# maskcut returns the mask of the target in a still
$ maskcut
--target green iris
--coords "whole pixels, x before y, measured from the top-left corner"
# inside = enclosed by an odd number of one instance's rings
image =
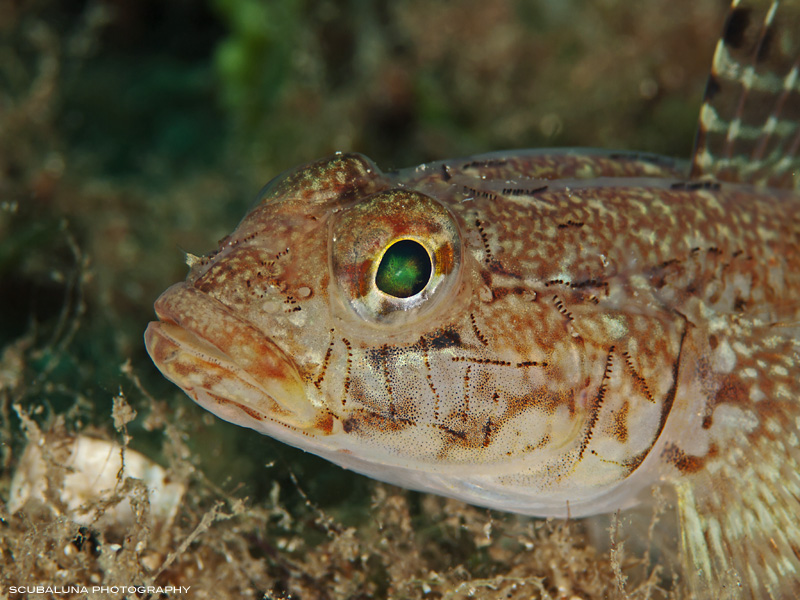
[[[396,242],[386,250],[377,269],[376,280],[377,287],[383,292],[394,297],[405,298],[415,295],[425,288],[431,276],[432,268],[430,257],[423,246],[415,241],[406,239]]]

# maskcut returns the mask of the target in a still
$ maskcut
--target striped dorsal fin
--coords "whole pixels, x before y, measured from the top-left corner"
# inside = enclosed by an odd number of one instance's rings
[[[733,0],[721,37],[717,45],[701,111],[691,171],[692,178],[708,176],[721,180],[792,189],[800,189],[800,0]]]

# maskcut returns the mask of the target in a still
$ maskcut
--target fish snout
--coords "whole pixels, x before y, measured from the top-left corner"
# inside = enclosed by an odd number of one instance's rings
[[[222,419],[263,432],[270,432],[278,424],[303,429],[314,427],[319,410],[312,404],[305,391],[305,387],[294,362],[262,332],[251,324],[237,317],[225,305],[193,288],[180,283],[168,289],[157,301],[155,307],[160,320],[149,323],[144,336],[146,348],[156,367],[168,378],[199,404]]]

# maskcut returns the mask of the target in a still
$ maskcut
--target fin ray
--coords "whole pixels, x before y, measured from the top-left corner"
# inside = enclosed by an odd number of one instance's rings
[[[755,184],[761,186],[800,189],[800,43],[800,3],[796,0],[734,0],[717,46],[699,120],[691,173],[696,178],[708,176],[727,181]]]

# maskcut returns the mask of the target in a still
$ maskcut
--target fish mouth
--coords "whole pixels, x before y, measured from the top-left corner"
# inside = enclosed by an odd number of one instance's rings
[[[224,420],[273,435],[276,424],[303,430],[313,428],[318,412],[305,393],[305,386],[293,361],[256,327],[235,315],[226,305],[186,284],[176,284],[164,292],[156,302],[155,308],[159,321],[150,322],[144,334],[145,346],[153,362],[166,378],[173,382],[200,405]]]

